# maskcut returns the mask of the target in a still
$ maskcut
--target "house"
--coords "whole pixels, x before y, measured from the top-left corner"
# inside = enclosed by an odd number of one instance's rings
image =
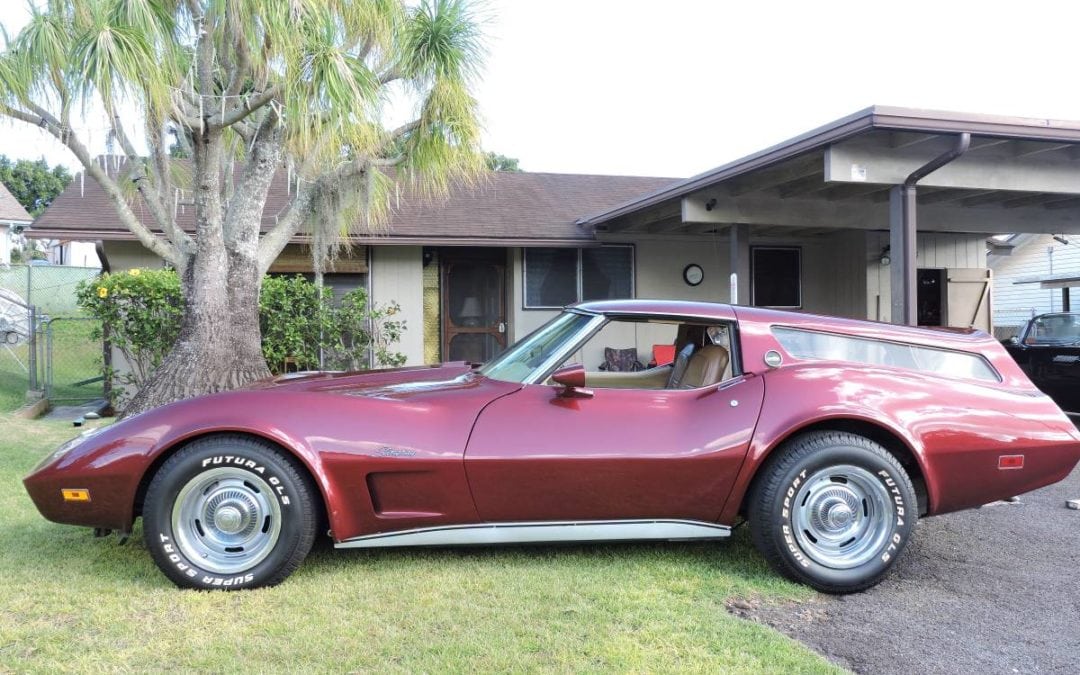
[[[24,208],[7,189],[4,185],[0,184],[0,265],[7,265],[11,263],[11,253],[16,243],[16,236],[20,234],[22,230],[30,225],[33,220]]]
[[[996,335],[1000,338],[1012,337],[1031,317],[1043,313],[1080,310],[1080,297],[1069,293],[1070,287],[1080,287],[1080,236],[1022,234],[1009,237],[990,254],[988,263],[994,274],[993,294],[995,299],[993,323]]]
[[[100,267],[100,262],[95,243],[87,241],[55,240],[47,243],[46,260],[55,265],[60,265],[82,267]]]
[[[481,362],[552,317],[561,306],[582,300],[615,297],[665,297],[759,305],[885,321],[990,328],[993,293],[987,259],[988,237],[1005,233],[1080,233],[1080,123],[905,109],[875,106],[688,179],[497,172],[480,186],[457,189],[446,200],[428,201],[402,193],[386,234],[356,237],[353,251],[326,280],[331,285],[367,285],[375,302],[398,301],[409,325],[400,347],[411,363],[464,359]],[[31,236],[99,242],[112,270],[161,264],[120,225],[97,185],[75,181],[34,224]],[[262,221],[269,226],[291,198],[286,175],[276,178]],[[272,271],[310,270],[297,238]],[[654,337],[637,331],[611,338],[647,359]],[[193,230],[191,215],[178,206],[181,225]],[[600,360],[600,354],[583,354],[586,363]]]

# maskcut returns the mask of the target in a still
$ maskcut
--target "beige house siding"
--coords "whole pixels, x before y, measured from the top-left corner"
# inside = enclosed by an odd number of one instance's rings
[[[135,268],[161,268],[165,266],[165,261],[144,247],[141,243],[134,241],[104,241],[103,245],[106,257],[112,272],[120,272]]]
[[[424,317],[423,306],[424,294],[422,246],[373,246],[371,250],[372,262],[369,276],[372,302],[382,305],[395,301],[400,305],[402,313],[400,317],[406,321],[406,328],[396,349],[406,356],[406,365],[420,365],[424,363]]]
[[[919,232],[917,239],[916,265],[920,268],[987,268],[986,235],[976,234],[927,233]],[[866,288],[867,318],[887,322],[891,320],[890,267],[880,264],[880,257],[885,247],[889,245],[889,232],[867,232],[866,249]]]
[[[730,301],[730,246],[727,236],[672,236],[653,235],[642,237],[604,237],[604,243],[635,245],[635,295],[639,298],[678,299],[726,303]],[[802,249],[802,285],[803,311],[866,318],[865,276],[867,269],[863,260],[867,232],[840,230],[820,237],[752,237],[749,245],[794,246]],[[557,314],[555,310],[524,309],[522,255],[521,248],[511,252],[511,340],[519,339]],[[602,348],[606,346],[619,348],[636,347],[643,362],[647,361],[653,344],[667,343],[669,337],[663,328],[625,326],[621,334],[615,331],[604,334],[608,344],[594,346],[580,357],[591,368],[603,361]],[[695,287],[685,284],[682,273],[685,266],[692,263],[700,265],[705,273],[702,283]]]
[[[0,223],[0,264],[7,265],[11,263],[11,243],[10,230],[8,225],[4,223]]]

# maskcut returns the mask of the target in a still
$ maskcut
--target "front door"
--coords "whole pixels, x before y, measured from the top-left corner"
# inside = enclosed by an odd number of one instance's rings
[[[440,253],[442,280],[441,287],[442,355],[443,361],[464,361],[483,364],[505,349],[507,332],[505,298],[506,253],[504,249],[443,249]]]
[[[487,405],[475,423],[465,455],[466,474],[481,519],[494,522],[551,520],[586,521],[616,519],[667,518],[713,521],[718,517],[749,447],[765,391],[761,376],[738,376],[719,385],[687,390],[594,389],[592,398],[563,398],[557,385],[530,384]]]

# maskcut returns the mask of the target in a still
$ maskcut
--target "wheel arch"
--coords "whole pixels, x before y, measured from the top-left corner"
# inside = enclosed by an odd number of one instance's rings
[[[141,516],[146,493],[154,477],[167,460],[185,447],[199,440],[214,437],[245,437],[268,443],[278,449],[287,460],[292,462],[300,474],[319,495],[317,502],[319,509],[317,516],[320,528],[324,529],[328,524],[330,510],[326,488],[304,454],[278,438],[250,429],[208,429],[170,441],[161,448],[141,476],[135,494],[132,512],[134,518]]]
[[[915,489],[920,515],[924,515],[928,512],[931,501],[930,489],[926,477],[925,471],[920,458],[907,441],[893,430],[879,423],[860,418],[846,417],[837,417],[812,422],[793,428],[775,440],[762,455],[758,461],[752,478],[741,498],[739,514],[745,516],[747,504],[776,450],[781,447],[792,438],[812,431],[834,431],[845,432],[864,437],[880,445],[899,462],[907,473]]]

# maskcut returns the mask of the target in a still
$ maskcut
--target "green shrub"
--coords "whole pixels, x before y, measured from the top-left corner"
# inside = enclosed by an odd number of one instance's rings
[[[101,339],[106,333],[113,347],[123,355],[128,367],[117,384],[141,387],[166,356],[179,332],[183,303],[178,277],[173,270],[148,270],[132,269],[125,273],[107,274],[80,282],[76,292],[78,305],[86,312],[100,321],[100,328],[95,330],[94,339]],[[114,373],[104,372],[106,378],[113,378]]]
[[[267,277],[263,280],[259,307],[263,354],[272,373],[320,368],[320,351],[325,369],[354,369],[367,368],[369,350],[378,366],[396,366],[405,363],[404,355],[393,350],[405,327],[405,321],[392,319],[401,311],[396,302],[383,307],[370,305],[365,289],[357,289],[344,295],[340,306],[334,307],[329,287],[320,294],[314,283],[297,274],[290,277]],[[98,319],[114,348],[121,353],[129,366],[119,377],[107,372],[106,376],[119,380],[113,388],[120,395],[124,386],[141,387],[166,356],[179,332],[184,303],[178,278],[174,270],[148,270],[132,269],[127,272],[103,275],[80,283],[77,292],[78,305],[90,315]],[[104,333],[98,329],[93,337],[100,340]]]
[[[288,370],[310,370],[319,368],[319,346],[325,346],[326,337],[334,331],[333,310],[326,301],[320,301],[317,287],[302,276],[297,275],[288,277],[268,277],[263,280],[259,303],[263,353],[272,372],[279,373]]]

